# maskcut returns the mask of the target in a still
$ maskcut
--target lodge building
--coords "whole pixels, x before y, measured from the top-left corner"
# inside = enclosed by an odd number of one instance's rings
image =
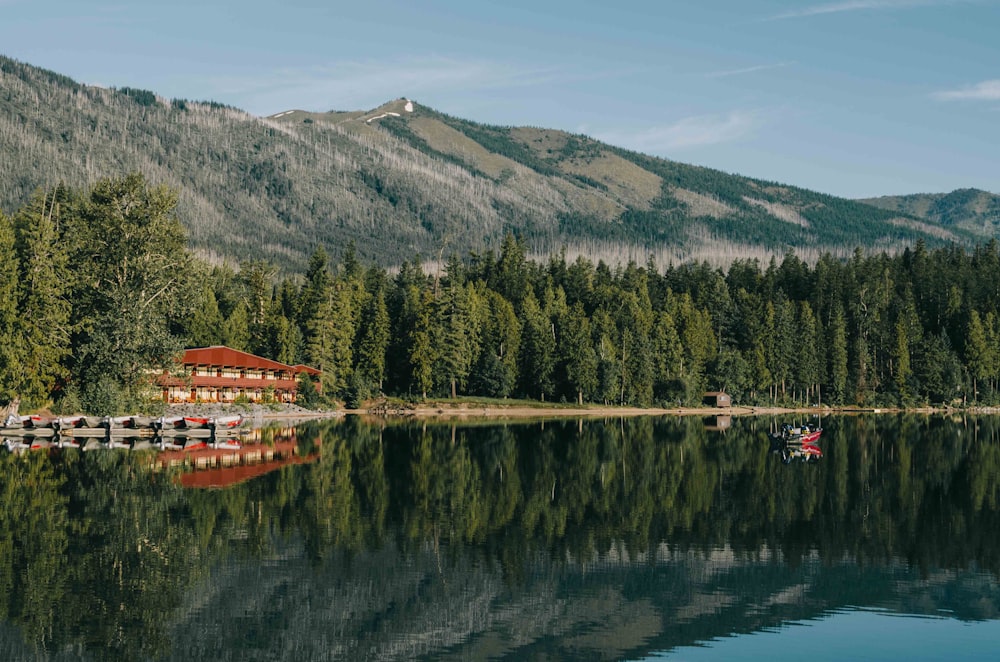
[[[320,376],[321,370],[303,365],[288,365],[262,357],[223,346],[185,349],[179,373],[164,374],[159,380],[164,400],[169,403],[200,402],[231,403],[242,395],[253,402],[261,402],[269,395],[279,402],[291,403],[295,401],[298,388],[298,377],[302,372],[312,376]]]

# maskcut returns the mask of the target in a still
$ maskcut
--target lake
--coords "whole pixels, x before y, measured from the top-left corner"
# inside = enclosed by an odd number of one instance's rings
[[[783,453],[767,436],[789,418],[656,417],[532,422],[366,422],[354,417],[255,431],[264,448],[291,448],[286,455],[263,464],[193,470],[166,465],[157,450],[54,449],[0,456],[0,660],[378,660],[411,659],[614,660],[815,659],[923,660],[998,659],[1000,636],[1000,417],[878,415],[823,417],[822,457]]]

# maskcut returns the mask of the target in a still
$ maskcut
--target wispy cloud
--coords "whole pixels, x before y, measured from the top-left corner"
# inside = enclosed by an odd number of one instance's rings
[[[793,62],[783,62],[777,63],[760,65],[736,69],[711,72],[705,75],[709,78],[719,78],[743,75],[763,71],[787,67],[795,63]]]
[[[726,114],[688,117],[667,125],[646,128],[634,131],[622,130],[614,130],[596,133],[595,137],[605,142],[648,153],[663,153],[683,149],[737,141],[752,134],[762,123],[760,116],[757,112],[736,110]]]
[[[1000,79],[994,79],[981,82],[974,85],[956,89],[937,92],[933,94],[933,97],[940,100],[973,100],[1000,101]]]
[[[941,5],[949,5],[972,0],[845,0],[845,1],[808,6],[771,16],[766,20],[778,20],[807,17],[820,15],[860,11],[905,9]]]
[[[542,67],[527,67],[495,62],[429,57],[403,60],[356,60],[299,69],[277,69],[240,77],[213,81],[227,98],[244,97],[248,110],[268,112],[295,107],[312,110],[349,109],[363,108],[403,96],[418,98],[428,93],[456,90],[490,90],[541,85],[559,78],[558,70]]]

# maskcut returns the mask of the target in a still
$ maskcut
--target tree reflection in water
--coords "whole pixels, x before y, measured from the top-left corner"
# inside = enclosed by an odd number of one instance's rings
[[[785,466],[767,438],[775,420],[742,418],[712,428],[694,417],[466,424],[419,422],[369,424],[355,418],[298,426],[299,454],[316,458],[225,489],[183,490],[168,472],[152,470],[151,453],[63,451],[59,454],[0,455],[0,610],[0,653],[10,660],[30,654],[133,659],[280,656],[293,641],[303,660],[312,657],[411,657],[452,649],[458,656],[552,654],[618,658],[808,617],[850,604],[933,613],[943,608],[964,619],[997,618],[1000,560],[1000,418],[828,417],[820,443],[822,460]]]

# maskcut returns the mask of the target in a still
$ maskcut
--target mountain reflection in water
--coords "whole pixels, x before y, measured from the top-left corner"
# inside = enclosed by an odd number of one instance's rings
[[[518,423],[367,423],[356,418],[299,425],[294,432],[295,460],[226,488],[188,489],[175,469],[158,468],[155,451],[78,451],[0,455],[0,659],[169,659],[174,660],[490,658],[616,659],[641,657],[862,608],[982,623],[999,618],[1000,418],[880,417],[825,417],[821,459],[785,465],[766,434],[782,421],[748,417],[708,426],[699,418],[648,418]],[[288,442],[264,431],[263,443]]]

